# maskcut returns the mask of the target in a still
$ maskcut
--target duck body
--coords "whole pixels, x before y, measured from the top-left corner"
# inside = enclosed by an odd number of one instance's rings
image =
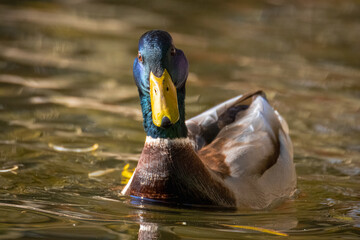
[[[185,121],[185,84],[188,70],[188,66],[186,58],[182,51],[174,47],[171,36],[165,31],[155,30],[145,33],[139,40],[139,53],[134,63],[134,73],[135,81],[138,87],[144,120],[144,128],[147,134],[146,140],[137,166],[132,177],[121,193],[127,195],[173,203],[259,209],[266,208],[292,195],[296,188],[296,175],[293,159],[292,143],[288,134],[289,130],[285,121],[269,104],[264,93],[260,91],[236,97],[216,106],[197,116]],[[179,110],[173,112],[174,107]]]
[[[212,173],[200,159],[194,150],[192,142],[188,138],[176,139],[155,139],[147,137],[138,165],[134,173],[128,188],[125,193],[134,196],[150,199],[158,200],[163,202],[202,205],[211,205],[232,207],[235,206],[235,200],[232,192],[227,189],[216,175]]]

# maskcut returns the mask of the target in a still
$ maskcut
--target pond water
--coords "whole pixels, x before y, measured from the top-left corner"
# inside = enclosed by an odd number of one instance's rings
[[[172,1],[137,1],[93,0],[23,1],[3,0],[0,4],[0,239],[258,239],[278,239],[285,235],[292,239],[359,239],[360,235],[360,4],[357,0],[332,1],[326,0],[209,1],[194,0]],[[186,112],[189,118],[226,99],[252,90],[263,89],[273,105],[288,121],[294,146],[299,193],[297,197],[274,209],[255,211],[187,208],[146,204],[118,195],[135,167],[145,139],[137,90],[132,77],[132,64],[137,52],[137,42],[142,33],[151,29],[164,29],[171,33],[177,46],[185,52],[190,63],[190,72],[187,84]]]

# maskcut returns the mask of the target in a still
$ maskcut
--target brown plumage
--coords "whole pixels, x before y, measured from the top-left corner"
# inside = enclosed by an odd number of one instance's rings
[[[190,141],[181,140],[175,141],[164,139],[156,141],[148,140],[145,144],[138,165],[131,181],[131,185],[125,190],[124,194],[174,203],[179,203],[209,205],[218,205],[231,207],[235,205],[235,198],[231,192],[212,176],[211,172],[208,171],[205,165],[199,158],[194,151]]]
[[[137,167],[132,178],[124,189],[123,194],[155,199],[163,201],[190,204],[214,205],[230,207],[243,207],[257,209],[268,207],[282,199],[290,197],[294,193],[296,186],[296,175],[293,160],[292,144],[288,134],[288,128],[285,121],[269,104],[263,92],[259,91],[231,99],[187,121],[188,133],[188,138],[176,139],[153,139],[148,136]]]

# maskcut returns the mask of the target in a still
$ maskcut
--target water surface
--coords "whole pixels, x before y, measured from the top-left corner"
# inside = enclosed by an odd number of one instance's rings
[[[66,1],[5,1],[0,2],[0,239],[254,239],[279,239],[277,232],[289,235],[290,239],[358,239],[360,235],[360,110],[360,6],[358,0],[332,1],[285,1],[279,0],[257,1],[92,1],[88,0]],[[177,46],[185,52],[190,63],[190,72],[187,84],[187,118],[191,117],[222,101],[245,92],[263,89],[273,105],[288,121],[294,146],[299,193],[297,197],[274,209],[261,211],[225,211],[221,209],[202,209],[144,204],[118,195],[136,164],[145,139],[137,91],[132,76],[132,63],[137,53],[137,42],[142,33],[151,29],[165,29],[171,33]],[[268,233],[259,228],[277,231]],[[242,226],[258,228],[248,229]]]

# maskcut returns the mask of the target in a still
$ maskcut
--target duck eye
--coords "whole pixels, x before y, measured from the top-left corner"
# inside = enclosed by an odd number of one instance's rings
[[[171,56],[175,56],[176,52],[176,50],[173,46],[171,49]]]
[[[140,52],[139,51],[137,57],[140,62],[144,61],[143,60],[143,59]]]

